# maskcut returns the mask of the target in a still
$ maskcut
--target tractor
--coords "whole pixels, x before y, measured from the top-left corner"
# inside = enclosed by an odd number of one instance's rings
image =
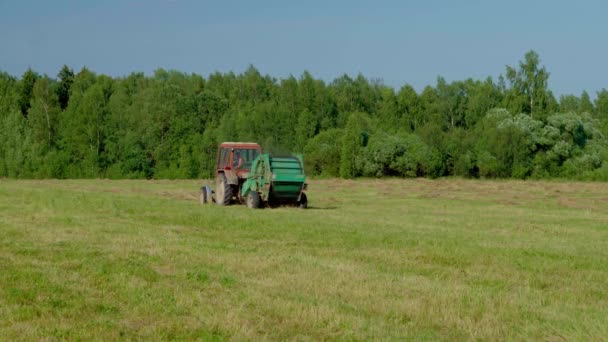
[[[219,145],[216,162],[215,192],[208,186],[201,187],[201,202],[206,203],[213,199],[217,205],[228,205],[234,203],[246,204],[250,208],[262,208],[266,206],[289,205],[296,205],[302,208],[306,208],[308,204],[305,192],[307,187],[302,155],[273,156],[262,152],[261,146],[257,143],[243,142],[225,142]]]

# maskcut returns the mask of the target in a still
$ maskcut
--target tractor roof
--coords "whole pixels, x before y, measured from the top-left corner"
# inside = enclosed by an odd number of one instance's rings
[[[224,142],[220,144],[220,147],[232,147],[230,146],[237,147],[259,147],[261,146],[257,143],[251,142]]]

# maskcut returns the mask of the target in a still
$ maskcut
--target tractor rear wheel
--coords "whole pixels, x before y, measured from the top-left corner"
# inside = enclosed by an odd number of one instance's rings
[[[247,196],[246,201],[247,207],[252,209],[261,207],[261,200],[259,194],[255,191],[250,191]]]
[[[232,189],[231,185],[227,184],[226,178],[224,174],[219,174],[216,180],[216,196],[215,200],[218,205],[229,205],[232,197]]]

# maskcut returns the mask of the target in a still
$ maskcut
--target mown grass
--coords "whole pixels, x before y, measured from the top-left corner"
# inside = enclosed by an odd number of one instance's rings
[[[309,190],[310,210],[287,208],[252,210],[242,207],[201,206],[198,202],[199,181],[110,181],[106,180],[34,181],[0,180],[0,339],[95,339],[310,340],[420,339],[425,340],[601,340],[608,336],[608,184],[588,183],[393,179],[345,181],[334,180],[310,181]]]

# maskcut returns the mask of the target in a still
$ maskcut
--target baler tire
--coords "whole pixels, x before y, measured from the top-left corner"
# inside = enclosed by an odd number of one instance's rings
[[[216,181],[216,204],[223,206],[225,205],[229,205],[232,197],[232,188],[227,182],[226,178],[224,174],[220,174]]]
[[[302,193],[300,197],[299,206],[300,207],[298,208],[305,209],[308,207],[308,203],[306,194],[304,193]]]
[[[246,203],[248,208],[256,209],[261,207],[261,200],[259,194],[255,191],[250,191],[247,196]]]

